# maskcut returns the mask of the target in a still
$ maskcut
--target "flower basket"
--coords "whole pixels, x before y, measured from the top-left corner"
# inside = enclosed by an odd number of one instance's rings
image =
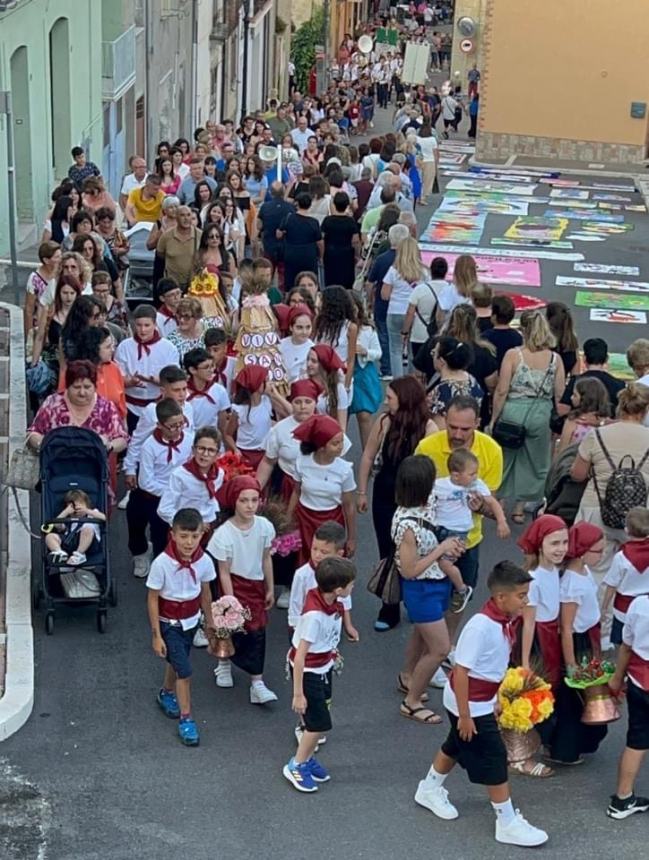
[[[501,735],[507,751],[507,759],[510,764],[527,761],[537,753],[541,746],[541,739],[537,731],[533,729],[523,732],[510,729],[503,729],[501,726]]]
[[[523,734],[531,732],[534,727],[548,718],[554,710],[554,697],[549,684],[542,678],[530,670],[522,667],[508,669],[498,691],[498,701],[500,708],[499,725],[502,730]]]
[[[245,632],[245,622],[251,618],[250,610],[242,605],[234,596],[226,595],[211,603],[212,624],[216,638],[216,643],[210,643],[209,652],[219,659],[229,659],[235,652],[232,636],[236,633]]]
[[[619,719],[620,713],[616,703],[609,690],[607,685],[615,670],[613,662],[594,659],[590,660],[584,659],[564,680],[567,686],[580,692],[584,705],[581,722],[588,725],[603,725]]]

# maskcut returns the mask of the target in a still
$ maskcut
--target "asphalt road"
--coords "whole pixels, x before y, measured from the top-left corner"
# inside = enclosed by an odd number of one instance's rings
[[[280,695],[278,703],[261,708],[248,704],[246,678],[237,672],[234,690],[216,690],[212,676],[213,660],[204,652],[194,652],[194,712],[202,735],[199,749],[182,748],[175,735],[175,725],[161,714],[155,702],[163,665],[150,651],[143,582],[131,578],[124,514],[117,511],[110,526],[113,569],[119,586],[120,606],[110,611],[107,634],[98,635],[92,610],[58,611],[54,637],[45,637],[41,615],[35,617],[36,693],[34,713],[25,727],[2,745],[0,764],[0,857],[7,860],[122,860],[158,858],[295,858],[317,853],[380,860],[397,857],[467,860],[525,856],[522,848],[502,851],[493,838],[493,816],[483,791],[457,772],[446,783],[462,817],[456,822],[443,822],[414,804],[413,795],[448,727],[418,725],[399,716],[396,678],[409,628],[407,622],[386,635],[372,632],[377,605],[363,586],[378,557],[369,517],[361,517],[357,558],[359,579],[354,596],[354,618],[362,637],[359,645],[344,644],[345,671],[334,683],[334,729],[320,755],[333,777],[314,797],[297,794],[282,777],[281,768],[294,749],[290,685],[285,681],[286,613],[274,609],[268,633],[267,682]],[[516,776],[512,781],[513,800],[531,821],[549,831],[551,841],[540,850],[545,857],[602,858],[644,856],[647,822],[642,817],[614,823],[603,814],[610,794],[614,790],[616,762],[624,743],[625,715],[611,729],[600,751],[579,768],[565,769],[545,782]],[[647,240],[647,216],[631,216],[636,228],[628,237],[582,247],[588,261],[640,265],[642,280],[648,273],[642,252]],[[580,336],[602,335],[617,352],[646,329],[642,326],[592,325],[579,308],[575,311]],[[481,554],[481,580],[497,560],[521,558],[513,542],[497,541],[489,523]],[[571,298],[574,290],[553,287],[555,274],[571,274],[573,265],[542,262],[543,288],[531,291],[549,298]],[[512,219],[489,215],[485,237],[502,234]],[[441,708],[441,693],[431,690],[431,706]],[[649,773],[645,772],[638,788],[649,792]],[[425,225],[432,208],[420,213],[421,227]]]

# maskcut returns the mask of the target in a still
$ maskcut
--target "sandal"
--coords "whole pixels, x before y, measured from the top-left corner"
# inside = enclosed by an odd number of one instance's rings
[[[397,678],[397,690],[402,693],[406,694],[409,692],[409,688],[403,682],[401,674],[399,674]],[[420,698],[421,701],[424,702],[428,701],[428,694],[424,692]]]
[[[521,525],[525,523],[526,517],[525,512],[512,512],[510,516],[512,521],[516,524]]]
[[[411,707],[403,700],[400,707],[400,712],[402,716],[417,722],[433,725],[439,724],[443,721],[441,717],[431,710],[425,707]]]
[[[526,776],[543,779],[548,778],[554,775],[554,771],[550,768],[540,762],[535,762],[532,764],[532,761],[528,759],[527,761],[519,762],[509,763],[509,769],[513,772]],[[529,767],[530,764],[533,766]]]

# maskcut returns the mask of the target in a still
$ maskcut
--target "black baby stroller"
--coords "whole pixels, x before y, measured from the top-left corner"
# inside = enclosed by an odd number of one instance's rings
[[[44,531],[61,520],[56,519],[65,506],[63,500],[68,491],[77,489],[87,493],[93,507],[104,513],[108,514],[108,465],[106,449],[99,435],[93,431],[75,427],[62,427],[51,431],[44,437],[40,451],[41,521]],[[50,561],[45,539],[41,541],[41,583],[35,584],[34,603],[36,609],[41,598],[45,600],[45,629],[48,635],[53,633],[55,604],[97,604],[97,626],[100,633],[106,632],[107,604],[116,606],[116,588],[110,572],[106,523],[97,519],[83,518],[75,522],[98,524],[101,540],[94,540],[82,565],[72,567]]]

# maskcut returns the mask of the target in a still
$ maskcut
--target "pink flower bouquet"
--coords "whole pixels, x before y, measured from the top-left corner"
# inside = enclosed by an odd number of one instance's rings
[[[212,616],[212,623],[217,638],[222,639],[230,638],[235,633],[242,632],[244,628],[245,622],[251,618],[250,610],[247,607],[243,607],[235,597],[230,595],[224,595],[216,601],[211,604]]]
[[[277,536],[271,543],[271,552],[282,557],[286,557],[300,549],[302,544],[299,531],[293,531],[288,533]]]

